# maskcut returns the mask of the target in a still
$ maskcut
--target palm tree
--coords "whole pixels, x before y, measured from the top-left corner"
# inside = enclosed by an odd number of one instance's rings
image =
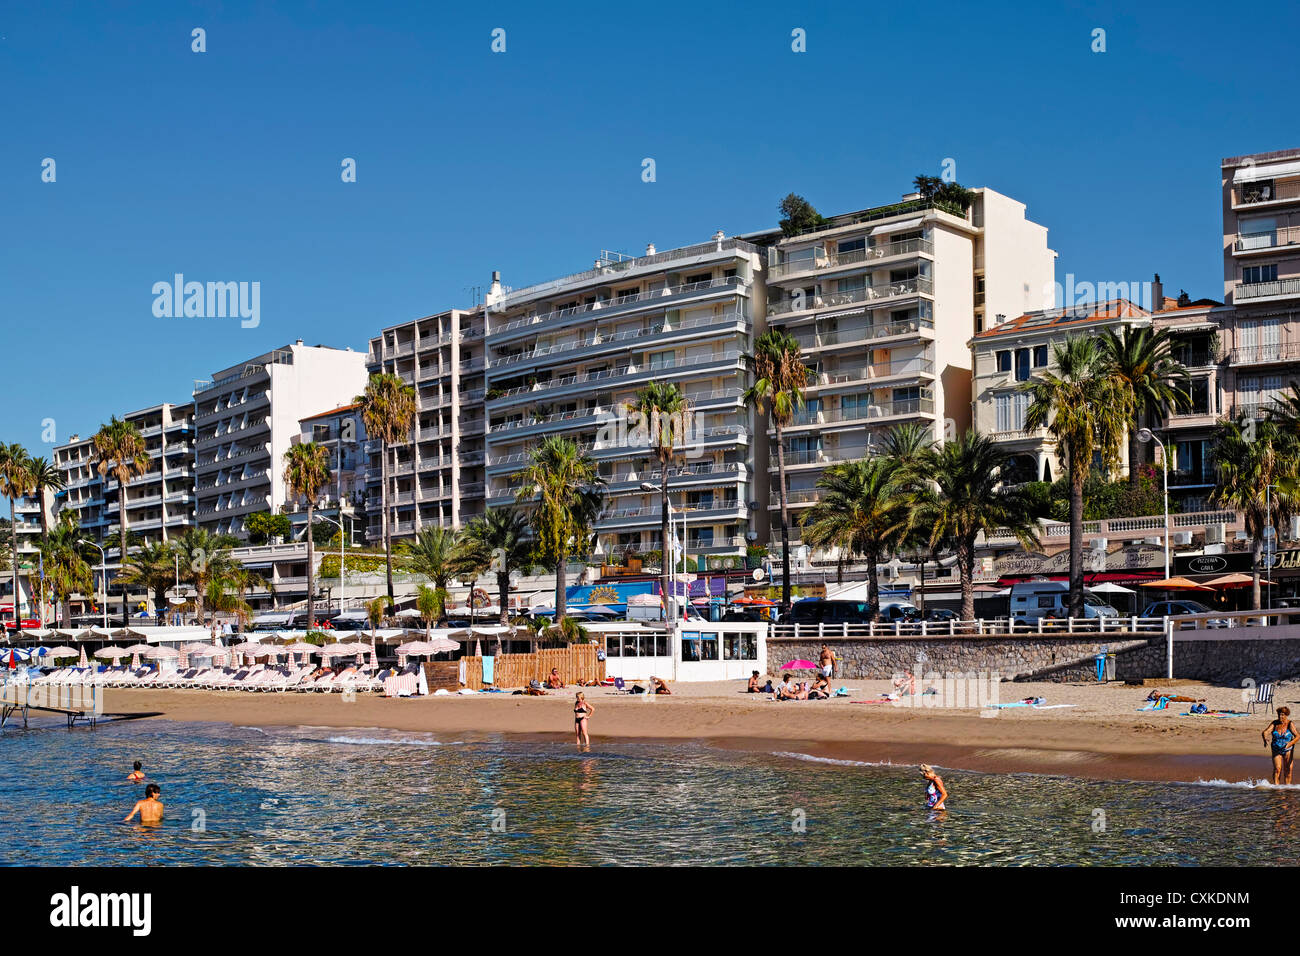
[[[676,441],[685,436],[688,405],[685,395],[676,383],[652,382],[639,391],[631,402],[627,402],[627,409],[639,415],[641,422],[638,430],[644,430],[647,444],[652,447],[660,465],[661,521],[661,539],[664,558],[661,562],[661,588],[666,616],[673,572],[670,543],[669,469],[673,459],[673,448]],[[680,428],[679,434],[674,434],[674,424]]]
[[[204,592],[207,604],[212,611],[211,630],[214,639],[217,632],[217,613],[234,614],[242,632],[243,627],[252,617],[252,608],[238,593],[231,593],[236,587],[235,581],[223,575],[213,577],[208,581]]]
[[[465,541],[483,553],[487,569],[495,573],[499,595],[500,622],[503,626],[509,623],[508,608],[511,573],[517,570],[528,570],[533,564],[533,547],[529,535],[528,517],[517,507],[505,506],[486,510],[483,516],[473,519],[465,529]]]
[[[1260,559],[1268,527],[1272,527],[1276,535],[1298,507],[1295,481],[1300,463],[1300,443],[1270,418],[1249,425],[1244,417],[1241,421],[1226,421],[1217,426],[1208,457],[1216,473],[1216,484],[1210,498],[1214,506],[1241,512],[1251,541],[1252,565],[1252,609],[1261,608]]]
[[[1115,329],[1106,329],[1099,342],[1108,367],[1130,392],[1132,417],[1128,425],[1128,468],[1130,486],[1137,489],[1141,451],[1137,433],[1142,422],[1175,407],[1185,407],[1190,401],[1190,377],[1185,367],[1172,356],[1170,330],[1125,325],[1121,334]]]
[[[907,487],[910,477],[896,460],[882,456],[874,456],[866,459],[830,466],[819,478],[816,485],[824,491],[820,498],[802,517],[804,540],[815,547],[838,547],[853,556],[863,556],[867,561],[869,614],[873,620],[879,612],[878,565],[882,555],[902,538],[910,523],[910,511]]]
[[[810,373],[801,356],[801,346],[793,336],[780,330],[770,330],[756,340],[753,355],[744,357],[754,381],[744,393],[744,400],[760,414],[766,412],[769,422],[775,430],[778,470],[778,487],[781,521],[782,563],[782,590],[781,611],[783,616],[789,612],[790,600],[789,515],[783,437],[783,429],[804,406],[804,390],[808,385]]]
[[[443,592],[435,589],[425,584],[420,584],[417,588],[416,608],[424,621],[426,628],[425,638],[426,642],[430,637],[430,629],[433,622],[441,617],[444,607]]]
[[[955,546],[962,598],[961,619],[967,621],[974,620],[974,571],[976,538],[982,532],[987,535],[996,529],[1008,529],[1027,550],[1037,545],[1036,525],[1027,502],[1019,491],[1003,484],[1003,475],[1011,460],[992,438],[969,430],[958,438],[926,453],[923,460],[923,468],[936,487],[925,491],[926,504],[923,508],[933,547],[948,538]]]
[[[138,549],[128,562],[123,563],[118,579],[127,584],[138,586],[153,594],[155,613],[161,608],[168,606],[167,591],[173,585],[176,574],[176,550],[168,544],[156,541]]]
[[[56,492],[62,490],[66,485],[63,473],[44,457],[35,457],[30,460],[31,484],[31,492],[35,497],[39,505],[39,517],[43,542],[48,538],[48,523],[44,500],[45,491]]]
[[[145,440],[134,423],[112,416],[109,424],[103,425],[91,439],[99,473],[103,476],[112,474],[119,484],[119,568],[128,562],[128,546],[127,485],[134,478],[144,473],[150,464]],[[122,597],[122,627],[129,625],[128,591],[123,584]]]
[[[399,543],[398,549],[401,562],[405,569],[424,576],[433,584],[440,599],[439,618],[440,624],[445,618],[445,608],[448,585],[463,569],[460,533],[454,530],[433,526],[423,528],[413,541]]]
[[[1117,464],[1120,446],[1132,415],[1132,394],[1127,384],[1115,373],[1097,339],[1070,336],[1064,344],[1053,347],[1054,371],[1049,367],[1021,386],[1032,398],[1024,419],[1027,428],[1047,427],[1069,476],[1069,613],[1071,617],[1083,617],[1083,488],[1096,457],[1104,469]]]
[[[179,559],[181,579],[193,586],[196,592],[196,614],[201,625],[204,618],[204,603],[209,582],[217,578],[229,578],[238,564],[231,555],[231,549],[241,543],[235,537],[225,534],[215,534],[203,528],[188,528],[171,543]]]
[[[285,481],[290,497],[305,497],[307,510],[306,530],[307,548],[307,631],[314,630],[314,585],[315,581],[313,520],[315,502],[321,491],[331,480],[332,474],[329,464],[329,450],[322,444],[312,441],[292,445],[285,453]]]
[[[387,610],[392,605],[385,602],[384,597],[378,597],[366,603],[367,618],[372,628],[372,650],[376,636],[375,632],[379,625],[383,620]]]
[[[372,374],[363,394],[354,400],[361,405],[363,422],[368,436],[380,442],[382,530],[386,560],[387,594],[390,610],[394,604],[391,532],[389,517],[388,455],[390,447],[408,441],[416,416],[416,397],[414,388],[392,373]]]
[[[31,459],[26,449],[19,444],[0,445],[0,492],[10,500],[10,539],[13,594],[13,620],[16,628],[20,622],[19,606],[20,602],[18,540],[16,521],[16,501],[32,492]]]
[[[522,504],[532,502],[529,517],[536,542],[539,562],[553,566],[556,578],[555,604],[556,622],[562,621],[566,614],[567,562],[573,547],[584,547],[603,498],[604,481],[599,476],[595,461],[572,440],[561,435],[549,435],[529,451],[530,463],[518,476],[519,488],[516,499]]]
[[[95,589],[93,571],[80,542],[80,528],[70,512],[64,512],[40,545],[45,577],[50,586],[54,603],[66,612],[69,599],[72,593],[89,594]],[[67,613],[59,615],[60,621],[67,621]]]

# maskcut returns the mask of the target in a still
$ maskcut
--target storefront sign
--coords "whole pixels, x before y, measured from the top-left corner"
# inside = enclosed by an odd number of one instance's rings
[[[1090,550],[1084,550],[1084,570],[1088,573],[1100,573],[1110,571],[1133,571],[1163,569],[1164,559],[1163,549],[1145,545],[1135,545],[1122,548],[1104,555]],[[1050,556],[1035,552],[1021,552],[1002,556],[993,561],[993,571],[999,577],[1020,577],[1038,575],[1053,575],[1069,573],[1069,551],[1067,549]]]

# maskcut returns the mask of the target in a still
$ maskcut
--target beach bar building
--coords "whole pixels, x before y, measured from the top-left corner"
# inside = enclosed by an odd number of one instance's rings
[[[645,680],[654,675],[668,681],[714,681],[747,679],[753,670],[767,671],[766,623],[716,622],[693,620],[677,623],[671,628],[634,622],[591,623],[585,626],[590,636],[604,645],[607,676],[628,681]]]

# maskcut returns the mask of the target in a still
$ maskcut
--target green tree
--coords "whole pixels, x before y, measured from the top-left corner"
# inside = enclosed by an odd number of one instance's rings
[[[233,536],[225,534],[215,534],[203,528],[196,527],[187,529],[171,543],[180,557],[180,578],[196,590],[196,615],[201,625],[204,621],[205,601],[209,584],[213,579],[227,578],[233,573],[237,563],[230,551],[241,543]]]
[[[118,578],[126,584],[137,586],[152,594],[155,610],[168,607],[167,590],[172,587],[178,574],[177,553],[169,544],[157,542],[148,544],[137,550],[121,568]]]
[[[826,221],[808,201],[796,194],[790,193],[779,203],[779,210],[783,217],[779,222],[784,236],[792,236],[804,231],[824,225]]]
[[[982,531],[986,536],[997,529],[1007,529],[1027,550],[1037,546],[1036,522],[1032,515],[1030,503],[1018,489],[1003,484],[1002,478],[1010,458],[991,437],[980,435],[971,429],[954,441],[927,451],[923,458],[923,469],[934,485],[925,487],[923,508],[932,546],[949,539],[955,548],[962,598],[961,619],[974,620],[974,571],[976,539]]]
[[[529,464],[518,476],[517,502],[528,507],[529,518],[536,543],[539,562],[553,567],[556,578],[555,609],[557,623],[566,617],[567,561],[575,546],[583,549],[603,497],[604,481],[600,478],[595,461],[572,440],[561,435],[549,435],[529,451]]]
[[[460,574],[464,566],[460,535],[457,531],[436,526],[422,528],[414,540],[400,543],[398,549],[400,561],[404,569],[426,577],[435,587],[440,597],[439,624],[445,620],[445,598],[450,582]]]
[[[61,515],[40,545],[46,581],[50,587],[55,604],[63,610],[60,619],[66,621],[69,616],[68,603],[72,593],[91,594],[94,589],[93,570],[80,538],[81,531],[75,519],[69,511]]]
[[[287,515],[267,512],[251,514],[246,520],[245,526],[250,538],[250,542],[254,544],[268,544],[274,537],[288,538],[291,533],[291,523]]]
[[[1126,325],[1121,332],[1114,329],[1105,330],[1100,339],[1100,346],[1107,364],[1129,393],[1132,414],[1128,424],[1128,467],[1130,484],[1135,490],[1139,482],[1141,450],[1137,431],[1144,422],[1151,422],[1171,409],[1190,404],[1190,377],[1185,367],[1173,358],[1170,331]]]
[[[382,533],[386,563],[387,593],[390,609],[394,604],[388,470],[389,451],[391,446],[408,442],[416,417],[416,396],[414,388],[392,373],[371,374],[364,393],[353,400],[361,405],[362,417],[368,437],[380,441]]]
[[[778,490],[780,509],[782,556],[782,589],[781,610],[783,617],[790,609],[789,513],[783,429],[805,405],[805,390],[809,383],[810,373],[802,358],[800,344],[791,334],[778,330],[771,330],[756,339],[753,356],[744,356],[753,381],[744,394],[744,400],[759,414],[765,414],[775,431],[778,471]]]
[[[517,507],[506,506],[487,509],[482,517],[475,518],[465,528],[466,545],[479,551],[479,559],[489,571],[495,574],[499,596],[500,622],[503,626],[509,622],[508,607],[511,574],[515,571],[528,571],[535,563],[527,516]]]
[[[20,619],[19,609],[21,592],[19,582],[18,535],[16,529],[16,502],[31,492],[32,486],[31,459],[25,448],[19,444],[0,445],[0,493],[9,499],[10,511],[9,541],[11,552],[11,562],[13,593],[13,619],[16,627]]]
[[[1045,427],[1054,441],[1070,481],[1069,536],[1069,615],[1083,617],[1083,490],[1096,457],[1104,469],[1116,465],[1121,444],[1132,413],[1132,394],[1115,373],[1096,338],[1070,337],[1064,344],[1053,347],[1054,366],[1038,372],[1034,378],[1020,386],[1031,396],[1025,419],[1026,428]]]
[[[31,484],[31,493],[39,505],[39,520],[43,542],[47,539],[49,530],[45,502],[45,493],[61,491],[66,483],[62,472],[44,457],[35,457],[30,460]]]
[[[1210,499],[1215,506],[1241,512],[1251,543],[1252,565],[1252,609],[1261,608],[1261,556],[1268,528],[1273,527],[1275,536],[1296,511],[1297,497],[1295,484],[1300,463],[1300,443],[1273,420],[1252,421],[1244,418],[1238,421],[1224,421],[1216,428],[1208,458],[1215,471],[1216,483]]]
[[[689,410],[687,399],[677,383],[652,382],[639,391],[631,402],[627,402],[627,409],[641,417],[638,432],[644,430],[647,444],[653,449],[660,466],[661,524],[661,543],[666,552],[670,552],[670,540],[669,471],[674,459],[674,444],[683,441],[686,435]],[[668,605],[667,597],[671,592],[672,561],[661,561],[661,587],[666,609]]]
[[[910,519],[910,503],[907,491],[909,476],[896,460],[883,456],[874,456],[867,459],[833,465],[824,471],[816,483],[823,491],[819,500],[801,518],[805,542],[815,547],[838,547],[851,555],[865,558],[867,565],[869,614],[874,621],[879,611],[878,565],[883,554],[902,539],[908,528]]]
[[[307,631],[313,630],[315,625],[314,600],[315,571],[314,564],[314,544],[312,530],[315,503],[322,489],[330,482],[332,474],[329,464],[329,451],[327,447],[316,442],[302,442],[291,446],[284,454],[285,470],[285,482],[290,496],[305,499],[307,511]]]
[[[425,637],[427,641],[430,637],[430,630],[433,622],[441,619],[445,611],[445,601],[446,591],[441,588],[435,588],[425,584],[419,584],[417,588],[416,608],[424,622],[426,628]]]
[[[150,464],[146,442],[134,423],[112,416],[109,424],[101,426],[91,440],[100,476],[112,475],[118,483],[119,521],[119,568],[129,562],[128,543],[128,503],[127,486],[130,481],[144,473]],[[128,589],[123,584],[122,595],[122,627],[129,625]]]

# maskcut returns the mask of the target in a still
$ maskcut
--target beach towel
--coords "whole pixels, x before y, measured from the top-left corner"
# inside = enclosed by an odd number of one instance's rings
[[[1214,711],[1198,712],[1188,711],[1190,712],[1181,713],[1180,716],[1206,716],[1220,718],[1225,718],[1241,716],[1247,716],[1247,714],[1242,712],[1224,712]]]
[[[485,655],[482,659],[482,684],[493,684],[494,664],[494,657]]]
[[[1170,699],[1166,697],[1161,697],[1158,702],[1152,702],[1138,708],[1137,711],[1146,711],[1163,710],[1167,708]]]

